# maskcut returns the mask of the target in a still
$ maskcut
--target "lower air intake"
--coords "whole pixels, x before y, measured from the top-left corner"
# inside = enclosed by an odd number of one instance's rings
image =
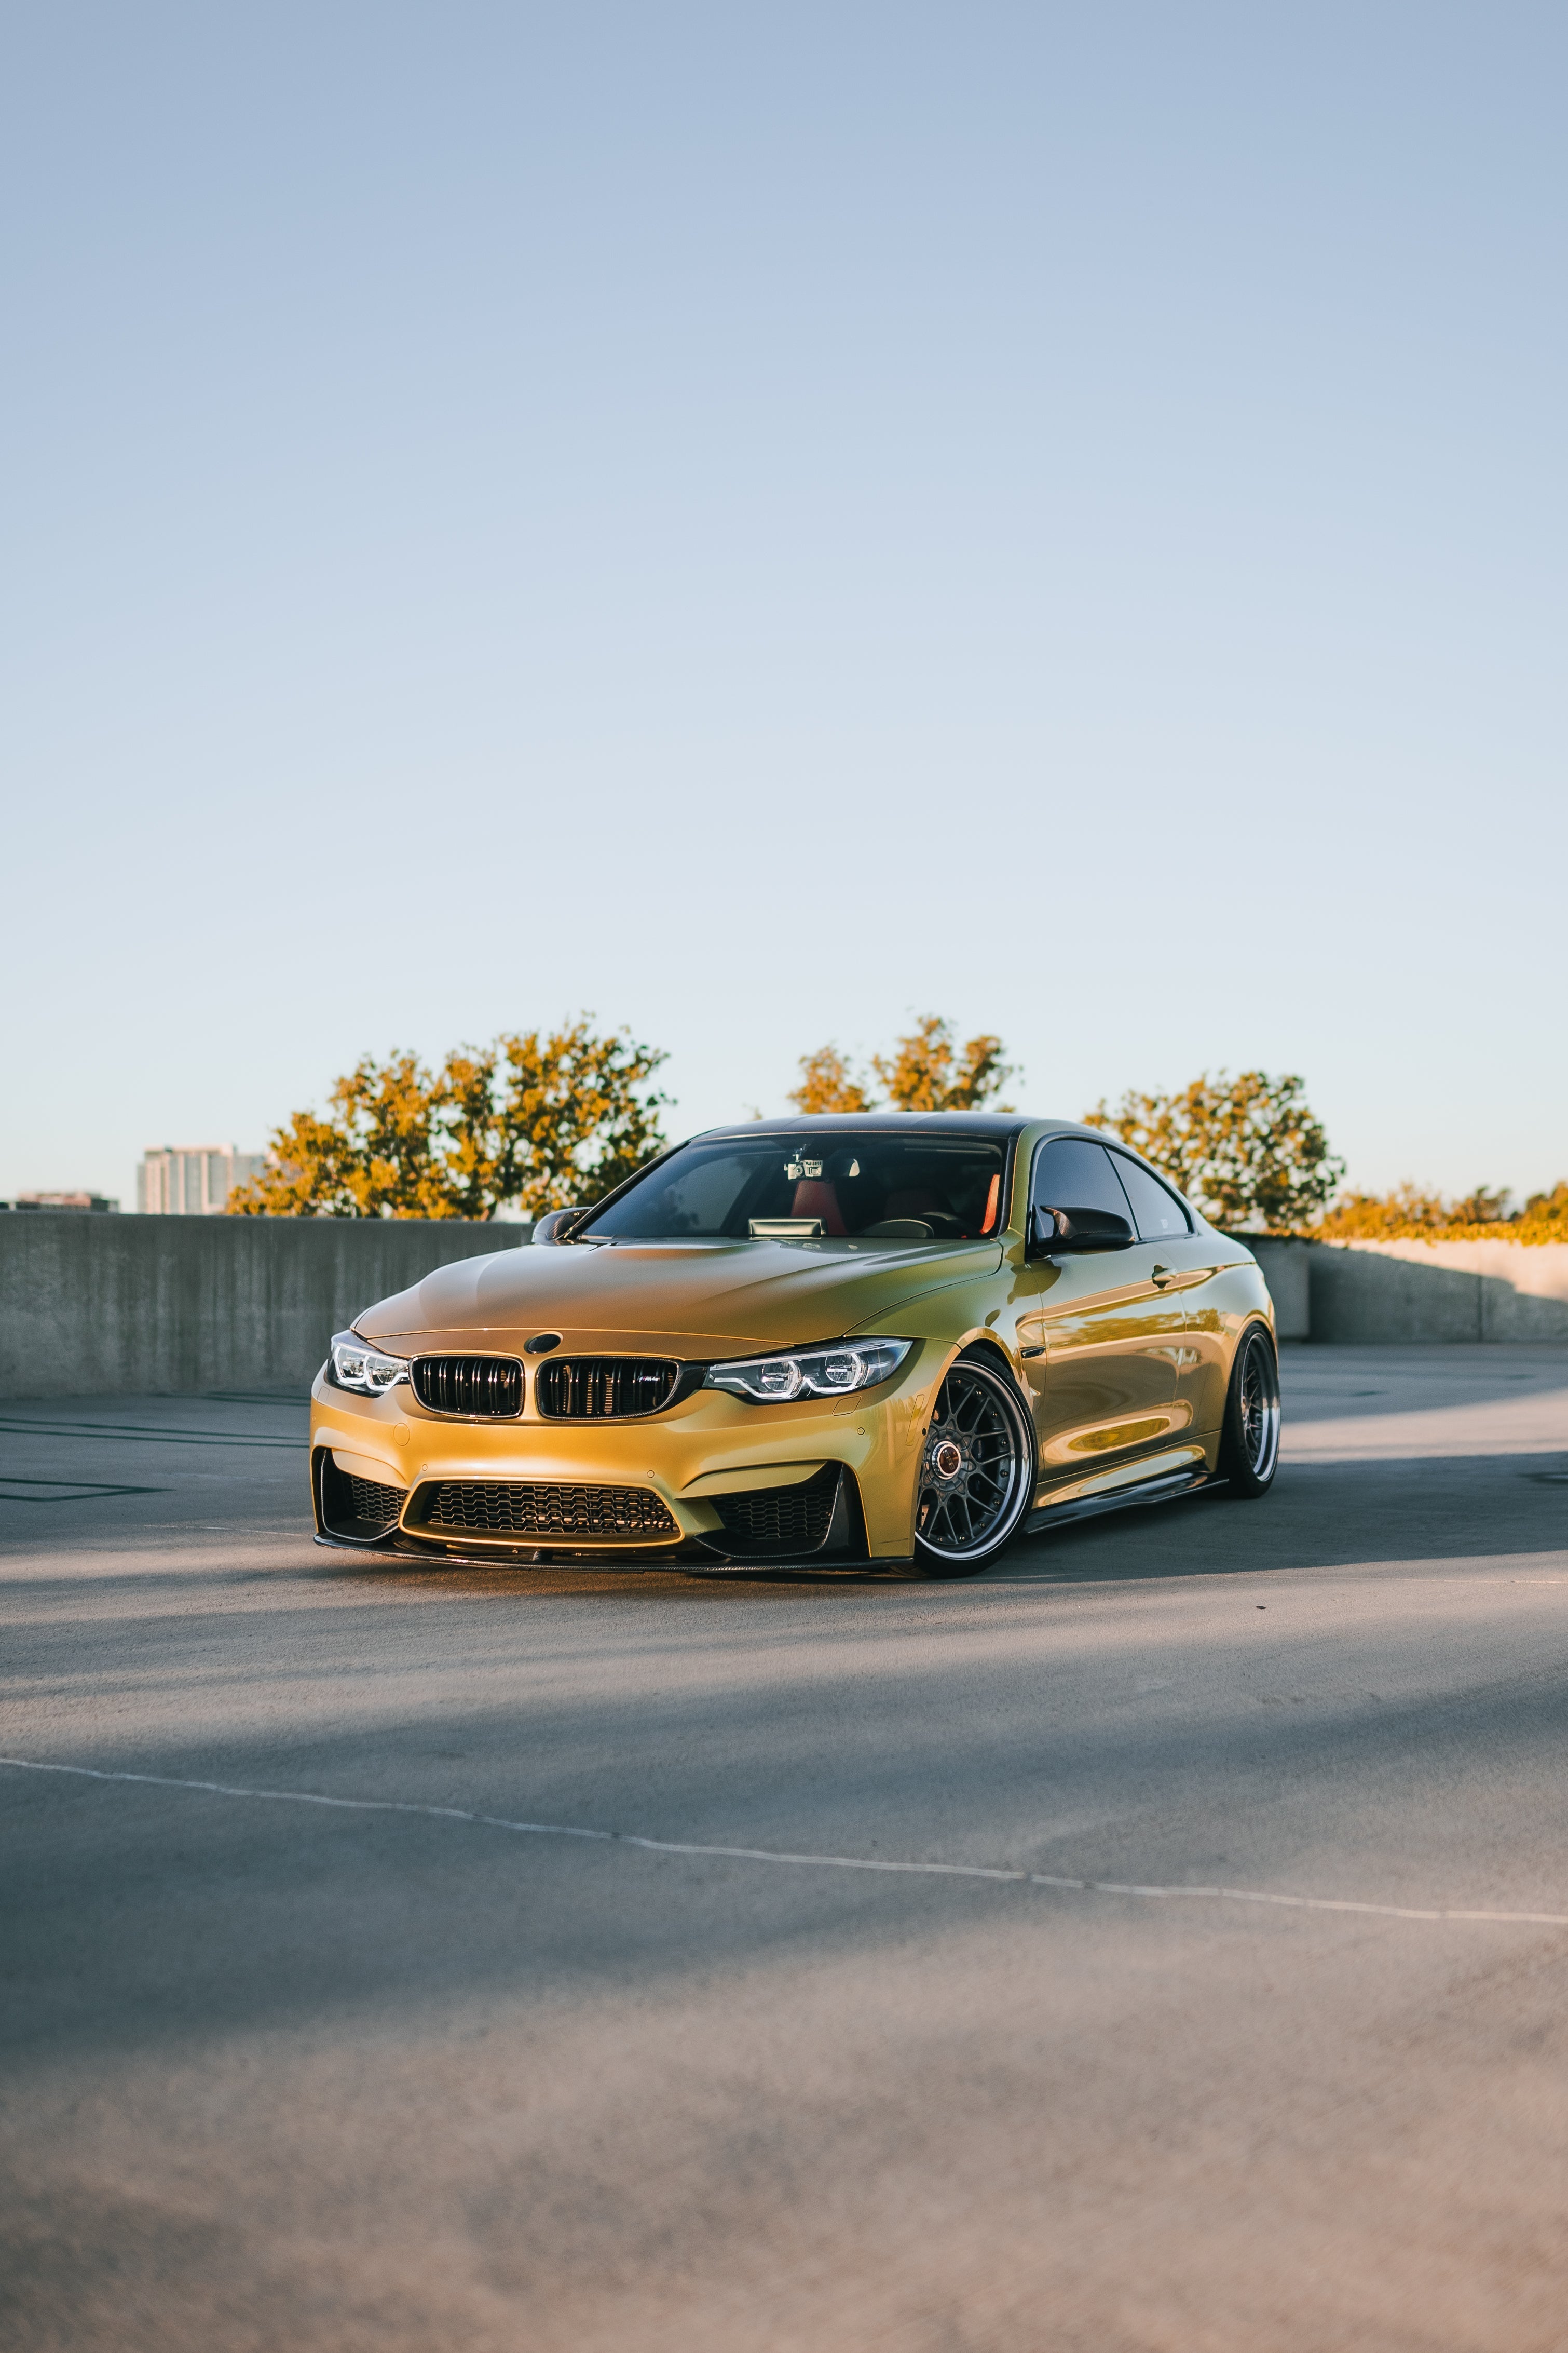
[[[395,1487],[351,1475],[348,1482],[354,1516],[361,1521],[388,1527],[395,1522],[402,1505],[403,1491]]]
[[[628,1487],[482,1481],[438,1482],[422,1490],[409,1523],[437,1537],[470,1535],[555,1542],[673,1539],[681,1535],[678,1524],[658,1497],[649,1491]]]
[[[731,1549],[750,1555],[807,1553],[819,1549],[827,1538],[839,1490],[840,1472],[837,1465],[827,1465],[808,1480],[790,1486],[754,1490],[712,1499]]]
[[[326,1533],[360,1541],[373,1541],[390,1533],[395,1526],[407,1492],[394,1484],[376,1482],[342,1471],[328,1451],[319,1456],[321,1518]]]

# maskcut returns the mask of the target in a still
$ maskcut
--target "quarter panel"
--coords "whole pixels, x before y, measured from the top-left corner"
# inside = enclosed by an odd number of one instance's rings
[[[1245,1324],[1262,1316],[1273,1330],[1273,1308],[1261,1271],[1252,1258],[1218,1266],[1184,1291],[1187,1319],[1181,1383],[1182,1393],[1189,1399],[1194,1428],[1205,1436],[1220,1430],[1237,1345]]]

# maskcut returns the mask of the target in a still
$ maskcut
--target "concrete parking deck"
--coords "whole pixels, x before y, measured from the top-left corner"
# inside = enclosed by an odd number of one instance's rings
[[[1194,1499],[1022,1543],[988,1578],[950,1587],[877,1572],[667,1573],[621,1567],[449,1570],[326,1555],[309,1543],[300,1404],[247,1396],[0,1405],[4,1954],[0,2341],[30,2353],[813,2353],[873,2347],[923,2353],[1546,2352],[1564,2343],[1568,2137],[1568,1349],[1288,1350],[1286,1461],[1266,1503]]]

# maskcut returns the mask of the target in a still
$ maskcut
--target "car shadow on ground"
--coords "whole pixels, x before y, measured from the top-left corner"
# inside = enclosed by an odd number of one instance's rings
[[[992,1575],[999,1581],[1056,1583],[1155,1579],[1507,1558],[1520,1554],[1568,1552],[1563,1455],[1473,1456],[1318,1464],[1285,1463],[1267,1497],[1247,1501],[1221,1484],[1168,1503],[1109,1515],[1016,1543]]]

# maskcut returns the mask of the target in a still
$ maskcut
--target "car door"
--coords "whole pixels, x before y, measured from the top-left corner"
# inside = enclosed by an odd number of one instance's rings
[[[1110,1147],[1111,1156],[1131,1204],[1140,1234],[1160,1241],[1155,1279],[1166,1292],[1180,1292],[1184,1314],[1177,1396],[1187,1426],[1205,1436],[1219,1428],[1224,1413],[1230,1343],[1215,1278],[1240,1254],[1213,1230],[1200,1230],[1177,1196],[1129,1155]]]
[[[1185,1322],[1179,1291],[1156,1279],[1162,1265],[1162,1243],[1140,1238],[1127,1250],[1064,1255],[1049,1260],[1037,1310],[1046,1353],[1044,1383],[1034,1390],[1042,1485],[1051,1485],[1159,1449],[1186,1417],[1178,1405],[1177,1375]],[[1054,1137],[1038,1147],[1031,1184],[1031,1206],[1109,1210],[1138,1229],[1135,1216],[1106,1146],[1082,1137]]]

